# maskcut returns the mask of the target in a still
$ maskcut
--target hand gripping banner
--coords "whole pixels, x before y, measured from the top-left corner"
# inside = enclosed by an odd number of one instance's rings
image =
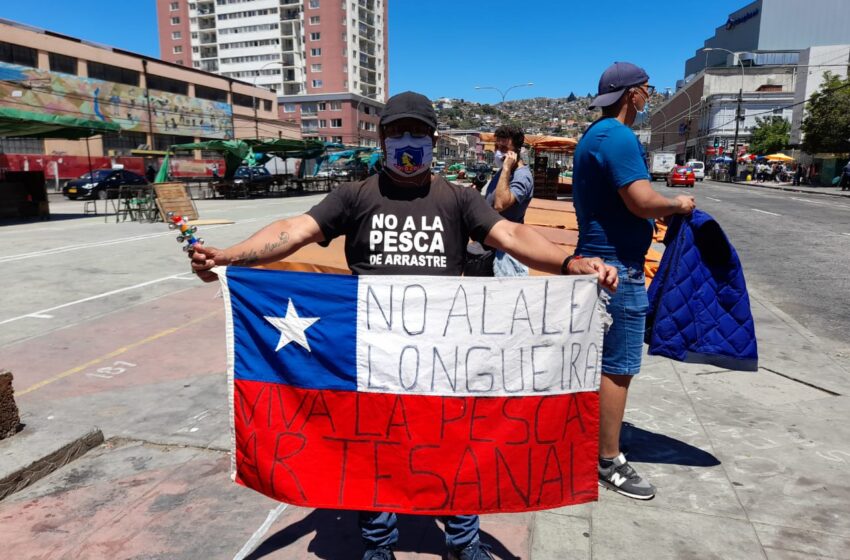
[[[283,502],[309,507],[442,515],[540,510],[597,499],[598,394],[603,332],[608,319],[595,277],[476,278],[399,276],[349,276],[230,268],[219,270],[226,309],[228,364],[233,435],[233,478],[239,483]]]

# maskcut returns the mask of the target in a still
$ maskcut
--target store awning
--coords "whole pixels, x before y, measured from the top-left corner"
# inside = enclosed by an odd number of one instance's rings
[[[563,152],[573,152],[578,141],[572,138],[554,136],[529,134],[525,136],[525,145],[528,147],[538,151]],[[495,137],[494,133],[487,133],[483,132],[478,135],[480,139],[484,144],[484,151],[495,151]]]
[[[66,115],[56,115],[27,111],[5,106],[0,106],[0,137],[60,138],[65,139],[77,139],[89,137],[109,132],[116,132],[120,130],[120,126],[116,124],[78,118]]]

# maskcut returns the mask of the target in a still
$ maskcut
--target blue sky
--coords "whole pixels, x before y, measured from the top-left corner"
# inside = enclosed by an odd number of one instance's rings
[[[524,2],[496,0],[389,0],[390,93],[411,89],[433,98],[445,96],[492,103],[501,99],[494,90],[475,91],[476,84],[506,88],[517,83],[534,82],[535,86],[511,90],[508,99],[543,96],[558,97],[595,91],[600,73],[614,60],[628,60],[647,68],[653,84],[661,91],[683,77],[684,63],[726,19],[728,14],[747,4],[749,0],[713,0],[709,3],[678,0],[616,0],[600,1],[556,0],[528,0]],[[0,17],[148,55],[158,56],[155,4],[154,0],[55,0],[21,1],[3,0],[0,4]]]

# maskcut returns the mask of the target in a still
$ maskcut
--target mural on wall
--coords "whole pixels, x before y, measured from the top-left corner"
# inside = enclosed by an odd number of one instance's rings
[[[0,62],[0,105],[22,112],[72,117],[84,121],[97,121],[127,131],[146,133],[150,131],[146,90],[140,87],[48,71]],[[233,137],[231,106],[227,103],[200,99],[178,94],[150,90],[150,116],[154,133],[215,139],[229,139]]]

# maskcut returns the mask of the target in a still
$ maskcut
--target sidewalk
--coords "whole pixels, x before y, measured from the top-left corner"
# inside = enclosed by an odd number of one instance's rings
[[[792,192],[810,193],[831,196],[850,198],[850,191],[842,191],[839,186],[817,187],[805,185],[796,186],[789,182],[780,182],[778,183],[770,181],[762,183],[755,181],[740,181],[733,183],[739,185],[750,186]]]
[[[534,560],[644,558],[662,559],[845,558],[850,547],[850,488],[846,475],[850,461],[850,376],[819,350],[816,337],[753,293],[753,306],[760,346],[761,368],[758,373],[743,373],[649,357],[631,392],[624,438],[631,462],[660,489],[655,500],[641,503],[601,489],[598,503],[534,513],[483,516],[483,539],[492,545],[496,558]],[[250,559],[360,558],[355,513],[285,507],[229,481],[229,438],[222,356],[188,362],[176,351],[186,343],[184,333],[137,347],[118,358],[137,365],[133,377],[89,378],[82,390],[72,391],[59,382],[19,400],[27,422],[38,416],[57,422],[95,424],[104,432],[106,443],[38,482],[0,502],[0,537],[9,558],[107,558],[232,559],[244,547]],[[162,317],[209,317],[190,327],[193,340],[221,340],[221,301],[212,299],[215,287],[203,286],[201,295],[167,297],[157,306]],[[398,559],[439,558],[443,551],[441,530],[433,518],[402,518]],[[274,508],[280,515],[264,536],[251,540]],[[54,333],[51,347],[60,348],[72,334]],[[8,352],[40,348],[36,339]],[[162,328],[162,318],[153,315],[150,328]],[[127,325],[133,311],[114,320]],[[179,377],[163,373],[182,367]],[[146,336],[144,323],[133,336]],[[99,384],[111,384],[106,394]]]

